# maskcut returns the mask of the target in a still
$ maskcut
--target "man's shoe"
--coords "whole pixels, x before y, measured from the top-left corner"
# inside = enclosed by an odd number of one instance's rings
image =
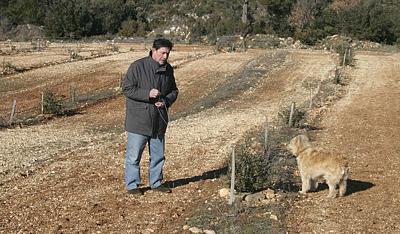
[[[143,190],[139,188],[135,188],[135,189],[128,190],[128,193],[134,195],[143,195],[144,194]]]
[[[162,185],[158,187],[153,189],[153,190],[164,193],[170,193],[173,191],[167,186],[169,185]]]

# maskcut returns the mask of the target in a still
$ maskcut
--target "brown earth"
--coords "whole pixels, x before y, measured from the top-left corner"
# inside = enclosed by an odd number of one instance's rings
[[[334,200],[326,198],[327,190],[309,194],[297,203],[289,213],[290,231],[304,233],[400,233],[400,198],[399,165],[400,147],[399,143],[400,125],[400,54],[393,55],[368,53],[358,53],[356,57],[356,65],[351,74],[352,78],[348,94],[335,105],[326,115],[322,124],[324,130],[313,134],[317,144],[332,151],[343,154],[349,159],[351,171],[351,178],[349,182],[348,196]]]
[[[77,90],[80,96],[84,96],[97,91],[101,91],[118,88],[121,76],[126,70],[130,63],[135,60],[147,55],[148,51],[144,49],[143,45],[121,44],[117,44],[120,48],[119,52],[107,52],[105,56],[84,60],[69,61],[69,59],[65,59],[68,49],[75,49],[80,51],[80,54],[90,51],[100,52],[110,45],[106,44],[93,43],[89,44],[58,44],[54,43],[44,50],[40,52],[34,51],[12,55],[6,55],[0,56],[1,59],[28,71],[21,73],[13,74],[0,78],[0,120],[6,118],[10,115],[10,108],[13,100],[17,100],[17,115],[21,117],[30,117],[30,115],[40,113],[41,99],[41,93],[48,89],[52,91],[60,98],[64,96],[66,100],[70,95],[72,87]],[[171,64],[177,65],[205,56],[211,53],[211,47],[198,47],[176,46],[173,56],[171,56]],[[29,70],[28,68],[34,66],[39,68]]]
[[[276,120],[278,111],[295,101],[300,104],[308,103],[310,85],[316,89],[317,84],[332,84],[333,77],[337,62],[331,53],[319,51],[251,50],[244,53],[227,53],[211,55],[184,63],[176,71],[178,86],[181,91],[179,99],[171,111],[172,119],[167,134],[167,161],[165,167],[165,178],[173,188],[173,194],[160,194],[148,189],[142,197],[128,196],[123,185],[123,169],[126,135],[123,131],[124,99],[120,96],[84,109],[77,115],[55,119],[45,124],[0,131],[0,187],[0,233],[94,232],[139,233],[181,233],[195,211],[203,207],[212,212],[220,212],[216,204],[227,203],[218,194],[219,189],[226,186],[220,177],[231,149],[249,130],[262,126],[266,118],[271,121]],[[398,96],[399,76],[398,55],[357,54],[356,66],[351,72],[352,77],[348,94],[325,114],[322,124],[323,130],[310,133],[318,143],[332,150],[348,150],[352,172],[352,180],[349,184],[349,196],[334,200],[324,198],[326,190],[311,194],[306,198],[300,198],[288,215],[286,231],[291,232],[322,232],[333,229],[338,232],[399,231],[397,209],[398,198],[395,166],[396,162],[395,133],[398,129]],[[81,73],[88,74],[105,58],[100,58],[78,67]],[[147,182],[148,154],[142,160],[144,187]],[[330,95],[336,96],[344,88],[337,84]],[[284,215],[273,222],[285,226]],[[213,226],[217,231],[218,223],[198,227],[202,230]],[[373,214],[374,219],[366,217]],[[193,112],[193,106],[199,107]],[[346,216],[337,216],[345,212]],[[387,218],[390,212],[391,220]]]

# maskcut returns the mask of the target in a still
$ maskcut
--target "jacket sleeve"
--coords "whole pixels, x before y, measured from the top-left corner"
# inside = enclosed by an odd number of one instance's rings
[[[149,94],[150,90],[141,88],[138,85],[139,74],[140,74],[138,71],[137,66],[134,62],[133,64],[131,64],[124,78],[122,86],[122,90],[124,95],[128,98],[137,101],[145,102],[149,102]]]
[[[168,109],[176,100],[179,92],[179,91],[176,85],[175,77],[174,76],[173,71],[172,69],[171,82],[171,92],[170,92],[165,96],[164,101]]]

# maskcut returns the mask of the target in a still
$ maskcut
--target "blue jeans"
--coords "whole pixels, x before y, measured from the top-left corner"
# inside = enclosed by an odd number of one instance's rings
[[[128,132],[128,137],[126,150],[125,167],[125,184],[128,190],[134,189],[138,187],[141,183],[140,170],[140,163],[143,151],[147,143],[148,144],[149,150],[150,159],[149,172],[149,182],[151,188],[155,188],[160,186],[163,178],[163,172],[162,174],[163,166],[165,161],[164,152],[165,146],[164,135],[161,135],[156,138]]]

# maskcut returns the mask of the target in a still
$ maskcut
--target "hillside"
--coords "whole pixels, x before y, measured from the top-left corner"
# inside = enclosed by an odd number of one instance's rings
[[[391,44],[398,44],[400,35],[400,21],[398,17],[400,5],[397,1],[381,0],[360,1],[356,0],[333,0],[315,1],[293,0],[268,0],[246,1],[241,0],[197,1],[183,0],[165,1],[161,0],[157,1],[90,0],[76,1],[63,0],[57,1],[30,1],[8,0],[0,3],[0,40],[30,40],[45,36],[48,39],[72,40],[81,39],[112,39],[117,37],[130,38],[151,38],[162,36],[188,43],[199,42],[214,44],[218,38],[228,35],[248,35],[267,34],[279,37],[292,37],[306,44],[313,45],[324,38],[337,34],[349,36],[357,40],[368,40],[380,43]],[[30,32],[25,28],[37,28]]]

